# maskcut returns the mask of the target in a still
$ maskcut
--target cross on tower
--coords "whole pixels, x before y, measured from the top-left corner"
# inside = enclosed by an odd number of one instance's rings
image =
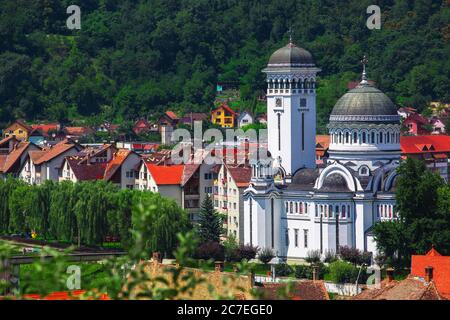
[[[289,43],[291,44],[294,42],[292,41],[293,35],[293,31],[291,26],[288,31],[289,37]]]
[[[362,61],[361,59],[361,64],[363,65],[362,82],[360,83],[367,83],[367,79],[366,66],[368,63],[369,62],[366,55],[364,55]]]

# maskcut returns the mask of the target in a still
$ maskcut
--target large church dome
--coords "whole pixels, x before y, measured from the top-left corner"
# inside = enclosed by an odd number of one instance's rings
[[[274,52],[269,60],[268,67],[295,67],[314,66],[314,61],[311,53],[306,50],[295,45],[294,43],[290,42],[290,43]]]
[[[373,116],[386,115],[397,115],[397,110],[393,102],[389,98],[388,96],[378,89],[368,84],[360,84],[359,86],[351,90],[339,99],[332,111],[331,116],[342,116],[349,115],[353,116],[358,115],[364,116],[365,115]]]

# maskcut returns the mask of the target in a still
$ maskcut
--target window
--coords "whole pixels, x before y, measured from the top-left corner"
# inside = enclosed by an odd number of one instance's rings
[[[298,213],[299,212],[298,203],[297,201],[295,204],[295,213]]]
[[[298,247],[298,234],[299,230],[298,229],[294,229],[294,243],[295,247]]]
[[[290,202],[290,212],[292,215],[293,211],[293,202]]]
[[[289,230],[287,227],[285,230],[285,245],[288,246],[289,246]]]
[[[357,143],[357,134],[355,131],[353,134],[353,142],[356,143]]]
[[[364,131],[362,134],[362,143],[366,143],[366,134]]]
[[[308,248],[308,230],[306,229],[304,229],[304,248]]]
[[[304,213],[307,214],[308,214],[308,204],[306,203],[304,203]]]
[[[301,99],[300,100],[300,107],[303,108],[307,106],[307,100],[303,98]]]
[[[285,203],[286,213],[289,213],[289,205],[288,204],[290,203],[286,202]]]
[[[346,218],[346,207],[344,204],[342,207],[342,218]]]

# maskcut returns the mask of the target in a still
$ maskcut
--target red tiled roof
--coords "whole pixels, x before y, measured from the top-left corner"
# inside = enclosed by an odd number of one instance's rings
[[[252,170],[250,166],[227,166],[228,171],[239,188],[244,187],[248,187],[251,179],[252,174]]]
[[[413,122],[419,123],[422,124],[427,124],[430,122],[426,118],[416,113],[413,113],[409,115],[408,116],[404,121],[404,123]]]
[[[287,297],[282,297],[281,299],[290,300],[329,300],[329,296],[324,284],[323,281],[304,280],[300,280],[292,283],[292,290],[286,291],[287,284],[279,283],[266,283],[261,287],[256,289],[261,292],[263,299],[268,300],[280,300],[280,291],[286,293]]]
[[[6,143],[10,141],[11,140],[17,140],[15,136],[13,135],[11,135],[1,140],[0,141],[0,146],[1,146]]]
[[[401,148],[403,154],[409,154],[430,153],[435,152],[437,153],[450,152],[450,136],[444,135],[426,135],[422,136],[401,136],[400,140]]]
[[[105,171],[104,178],[107,181],[111,179],[115,173],[121,166],[126,159],[132,152],[131,150],[121,149],[114,154],[113,158],[108,164]]]
[[[179,119],[177,115],[172,111],[166,111],[165,114],[170,118],[173,120],[177,120]]]
[[[375,289],[367,289],[352,298],[352,300],[439,300],[443,299],[436,289],[434,282],[427,283],[424,281],[410,276],[406,279],[401,281],[394,281],[389,282],[386,280],[381,283],[381,288]]]
[[[67,157],[66,160],[71,168],[77,180],[81,181],[96,180],[100,180],[104,178],[105,172],[108,163],[95,163],[83,162],[83,158],[72,156],[74,157]]]
[[[157,185],[180,185],[182,181],[182,178],[184,170],[184,165],[167,165],[169,166],[162,165],[158,166],[150,163],[146,161],[144,162]]]
[[[50,131],[57,131],[59,127],[59,124],[55,123],[56,124],[35,124],[31,125],[33,131],[39,130],[44,136],[48,136]]]
[[[35,165],[39,165],[45,162],[49,161],[66,152],[73,148],[76,148],[77,145],[73,143],[66,139],[53,146],[53,147],[47,150],[37,151],[30,151],[30,156],[33,161]]]
[[[324,150],[328,149],[329,148],[330,140],[330,136],[328,135],[316,135],[316,148],[318,148]]]
[[[450,256],[443,256],[433,248],[425,255],[413,255],[411,262],[411,275],[418,277],[425,278],[425,268],[429,266],[433,267],[433,280],[439,293],[448,299],[450,299]]]
[[[236,115],[236,112],[231,109],[228,105],[224,104],[221,105],[221,106],[213,110],[212,112],[214,112],[221,109],[224,109],[233,115]]]
[[[19,142],[14,148],[5,158],[3,164],[2,164],[0,160],[0,172],[7,173],[8,173],[15,163],[19,160],[23,153],[27,150],[31,143],[29,142]]]
[[[87,135],[88,134],[93,133],[93,131],[91,128],[87,127],[65,127],[64,130],[68,135],[79,136]]]

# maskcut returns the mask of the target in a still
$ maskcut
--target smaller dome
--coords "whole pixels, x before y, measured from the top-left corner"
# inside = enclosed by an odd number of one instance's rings
[[[314,61],[311,53],[304,49],[297,46],[291,42],[284,47],[279,49],[273,53],[269,60],[268,67],[294,67],[315,66]]]
[[[347,185],[347,183],[345,179],[342,175],[337,173],[334,173],[326,177],[320,189],[320,191],[325,192],[350,192],[350,190]]]

